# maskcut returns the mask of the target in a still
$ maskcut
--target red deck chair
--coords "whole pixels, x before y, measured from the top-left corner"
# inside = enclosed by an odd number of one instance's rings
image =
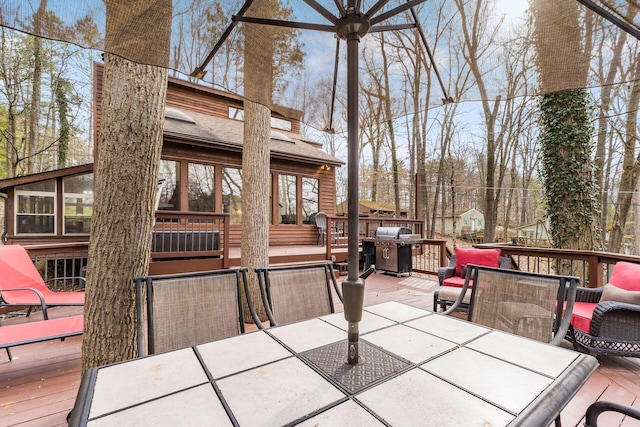
[[[0,326],[0,349],[5,348],[10,362],[13,359],[10,351],[10,347],[57,339],[63,340],[67,337],[79,335],[83,334],[83,315],[75,315],[77,316],[66,317],[47,320],[39,320],[27,323]]]
[[[44,319],[48,319],[47,308],[55,306],[83,306],[85,294],[81,291],[67,292],[53,292],[47,286],[25,249],[19,245],[6,245],[0,247],[0,307],[10,306],[28,306],[30,313],[31,308],[41,306]]]

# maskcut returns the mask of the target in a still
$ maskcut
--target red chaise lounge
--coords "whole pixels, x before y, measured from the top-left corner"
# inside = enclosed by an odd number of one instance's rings
[[[0,307],[27,307],[31,308],[36,307],[41,307],[44,319],[48,319],[47,308],[57,306],[84,306],[85,295],[83,291],[65,292],[54,292],[49,289],[25,249],[19,245],[5,245],[0,247]]]

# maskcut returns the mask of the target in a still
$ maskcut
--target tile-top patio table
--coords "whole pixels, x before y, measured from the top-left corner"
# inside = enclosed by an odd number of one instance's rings
[[[250,333],[232,338],[92,369],[84,375],[69,425],[105,426],[138,425],[276,426],[281,425],[401,426],[436,425],[466,426],[549,425],[595,370],[598,364],[594,357],[486,328],[452,317],[433,313],[395,302],[365,307],[360,327],[360,364],[347,365],[346,323],[342,312],[302,322]]]

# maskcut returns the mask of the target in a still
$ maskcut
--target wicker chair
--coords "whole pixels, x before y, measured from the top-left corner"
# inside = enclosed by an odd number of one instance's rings
[[[586,411],[585,422],[585,427],[597,427],[597,417],[604,412],[610,411],[619,413],[631,418],[638,420],[640,420],[640,410],[629,406],[619,404],[614,402],[604,401],[599,401],[590,405]]]
[[[573,342],[574,349],[594,354],[640,357],[640,303],[636,303],[640,298],[640,265],[621,261],[616,264],[614,268],[608,284],[601,288],[579,288],[577,293],[571,328],[567,338]]]
[[[444,314],[450,314],[461,303],[470,283],[473,282],[468,311],[468,320],[474,323],[554,345],[559,345],[563,340],[569,328],[579,278],[570,276],[548,275],[474,265],[468,265],[467,275],[459,298]],[[561,425],[559,414],[555,421],[557,427]]]
[[[246,290],[246,269],[229,269],[185,274],[139,277],[134,278],[136,289],[136,295],[138,338],[138,352],[140,356],[173,350],[226,338],[244,333],[244,321],[241,303],[241,287],[243,282]],[[257,326],[261,326],[250,300],[249,307]]]
[[[332,284],[340,300],[342,299],[331,263],[320,263],[316,264],[304,264],[288,266],[278,266],[255,269],[258,275],[262,300],[271,326],[282,325],[333,313],[334,309],[331,287]]]
[[[473,256],[476,254],[483,255],[482,251],[487,251],[487,249],[462,249],[465,253],[464,263],[465,267],[461,267],[459,273],[457,270],[457,259],[455,253],[451,256],[449,266],[438,268],[438,279],[440,287],[434,291],[433,311],[437,312],[439,307],[444,311],[457,300],[464,282],[466,271],[466,260],[470,260],[472,264],[480,264],[492,267],[497,267],[506,269],[510,269],[512,265],[511,258],[501,256],[498,249],[493,258],[498,260],[497,264],[490,258],[485,258],[483,263],[480,259]],[[460,309],[467,310],[471,293],[467,291],[462,302],[459,306]]]

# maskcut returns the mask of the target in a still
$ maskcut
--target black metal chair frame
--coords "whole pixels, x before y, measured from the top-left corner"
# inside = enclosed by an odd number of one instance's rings
[[[586,411],[585,422],[585,427],[597,427],[597,419],[602,412],[614,411],[635,419],[640,421],[640,410],[614,402],[606,401],[599,401],[590,405]]]

